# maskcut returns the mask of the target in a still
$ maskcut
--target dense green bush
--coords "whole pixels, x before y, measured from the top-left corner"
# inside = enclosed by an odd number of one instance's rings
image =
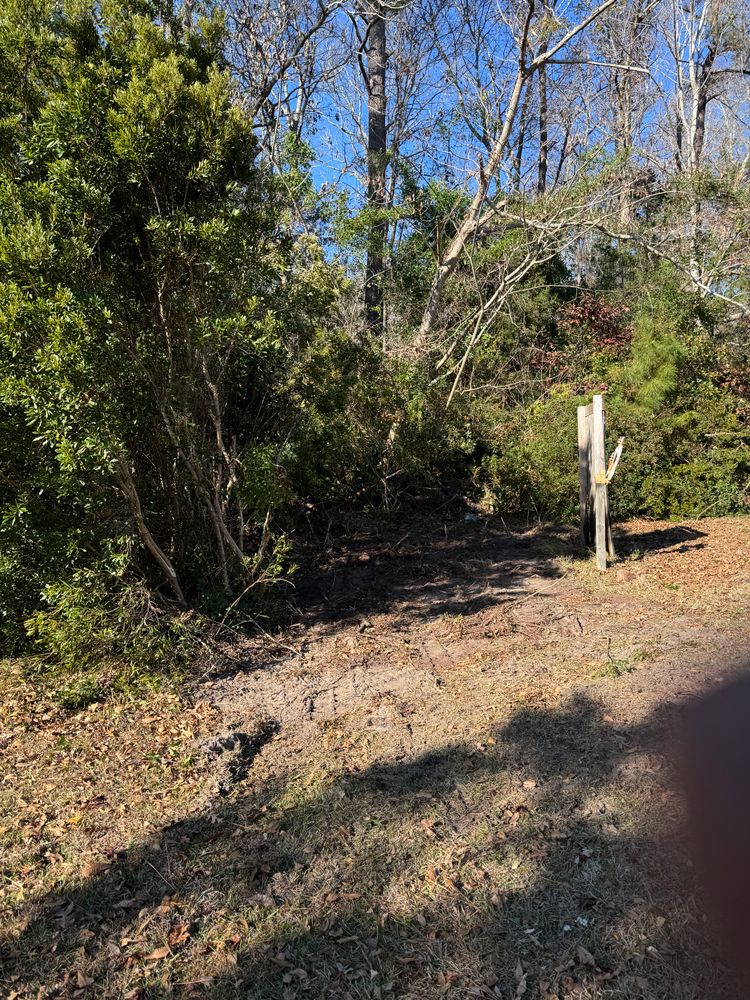
[[[720,384],[718,334],[696,324],[696,311],[670,309],[672,288],[668,283],[666,302],[638,310],[632,338],[607,337],[619,344],[615,352],[576,331],[578,384],[589,383],[586,395],[577,395],[575,386],[563,382],[553,387],[546,399],[516,409],[515,419],[505,419],[499,439],[482,459],[476,476],[494,509],[521,516],[568,521],[576,517],[577,507],[576,405],[590,401],[590,393],[605,390],[609,445],[619,436],[625,436],[625,452],[610,494],[614,517],[690,518],[743,512],[747,509],[750,468],[750,439],[740,418],[741,400]]]
[[[188,611],[177,616],[158,604],[146,584],[128,578],[128,554],[124,551],[98,564],[74,571],[70,576],[44,587],[41,603],[26,623],[27,633],[46,654],[35,661],[35,672],[49,679],[57,697],[65,706],[74,708],[109,693],[153,685],[178,676],[195,651],[195,644],[204,630],[200,618]]]
[[[109,663],[120,658],[139,671],[179,659],[169,621],[180,620],[191,605],[215,612],[281,570],[285,543],[274,538],[272,516],[292,494],[275,457],[299,424],[289,406],[289,372],[314,338],[340,291],[341,277],[311,238],[296,235],[286,225],[285,186],[256,164],[257,144],[223,61],[224,35],[220,18],[200,18],[192,25],[154,5],[43,3],[32,20],[21,0],[0,10],[0,103],[4,115],[0,164],[0,536],[0,636],[5,654],[20,652],[25,633],[48,661],[80,668],[88,655]],[[114,551],[122,561],[116,573],[110,563]]]
[[[516,423],[502,426],[501,439],[495,449],[483,458],[477,471],[477,480],[484,489],[487,501],[497,513],[536,519],[569,521],[576,515],[578,500],[578,467],[576,449],[575,407],[581,400],[576,399],[569,387],[559,386],[554,389],[547,400],[535,402],[529,408],[517,407]]]

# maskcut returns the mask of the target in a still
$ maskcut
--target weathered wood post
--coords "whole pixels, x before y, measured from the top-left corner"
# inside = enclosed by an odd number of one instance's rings
[[[607,556],[615,559],[615,553],[609,514],[608,485],[614,475],[622,453],[623,438],[619,439],[617,447],[607,464],[605,441],[605,420],[603,398],[601,394],[593,396],[593,404],[577,407],[578,435],[579,509],[581,537],[585,547],[595,547],[597,568],[605,571],[607,567]]]
[[[590,540],[590,522],[589,499],[590,488],[589,473],[589,424],[588,419],[594,407],[590,406],[577,406],[578,434],[579,497],[579,512],[581,539],[584,547],[588,547]]]
[[[597,568],[602,571],[607,569],[607,506],[606,453],[604,435],[604,418],[603,399],[602,395],[598,394],[593,396],[592,461],[591,471],[595,487],[595,506],[596,558]]]

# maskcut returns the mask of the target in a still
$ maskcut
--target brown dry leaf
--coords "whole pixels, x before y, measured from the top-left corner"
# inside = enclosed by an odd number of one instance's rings
[[[594,957],[587,949],[580,945],[577,947],[577,959],[582,964],[594,968],[596,964]]]
[[[94,984],[93,978],[89,977],[79,970],[77,973],[76,981],[79,988],[82,988],[90,986]]]
[[[539,991],[541,1000],[559,1000],[558,994],[551,992],[550,987],[551,985],[549,981],[539,981]]]
[[[81,871],[82,876],[87,878],[93,876],[101,874],[108,870],[111,866],[111,864],[107,862],[95,862],[91,861],[84,865]]]
[[[149,954],[143,957],[145,961],[156,961],[161,960],[169,956],[171,952],[169,946],[162,946],[162,947],[155,949]]]
[[[427,882],[434,884],[437,880],[438,877],[436,869],[432,866],[428,866],[425,876]]]
[[[609,982],[616,979],[620,974],[621,970],[618,968],[612,971],[606,971],[599,974],[595,977],[595,982],[600,983]]]
[[[293,963],[289,962],[284,952],[281,951],[277,953],[277,955],[272,957],[271,960],[273,963],[281,967],[290,969],[294,967]]]
[[[524,972],[520,959],[519,958],[514,974],[515,974],[516,986],[515,997],[518,998],[524,995],[527,990],[527,973]]]
[[[189,926],[187,923],[181,923],[174,926],[170,931],[168,935],[168,944],[171,948],[177,946],[185,942],[190,937]]]
[[[459,978],[459,973],[455,971],[442,972],[442,971],[437,974],[437,984],[445,987],[449,986]]]
[[[83,816],[81,813],[77,813],[65,820],[66,825],[77,825],[83,821]]]
[[[523,787],[527,789],[533,789],[537,787],[537,781],[533,779],[528,779],[523,782]]]

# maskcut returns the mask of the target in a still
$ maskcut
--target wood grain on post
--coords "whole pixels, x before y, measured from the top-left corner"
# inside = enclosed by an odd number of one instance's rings
[[[612,532],[608,490],[608,485],[604,486],[605,498],[605,513],[606,535],[607,554],[611,560],[615,560],[616,556]],[[602,422],[603,426],[603,436],[605,444],[605,475],[609,481],[611,478],[610,472],[611,462],[606,462],[606,415],[603,410]],[[614,452],[610,459],[614,462]],[[612,475],[614,472],[614,464],[612,467]]]
[[[606,527],[607,553],[611,561],[616,559],[616,552],[613,538],[609,505],[608,490],[608,486],[604,487],[606,502]]]
[[[589,470],[588,453],[589,453],[587,412],[591,408],[586,406],[577,406],[578,432],[578,457],[579,479],[579,511],[581,538],[584,548],[588,543],[588,508],[590,484],[589,479]]]
[[[607,569],[607,511],[606,456],[604,434],[604,420],[603,399],[602,395],[593,395],[593,421],[592,435],[593,439],[592,472],[595,485],[596,556],[597,568],[602,571]]]
[[[595,503],[596,485],[595,481],[593,451],[594,447],[593,428],[593,403],[587,407],[587,459],[589,491],[588,498],[587,521],[587,545],[591,547],[595,546]]]

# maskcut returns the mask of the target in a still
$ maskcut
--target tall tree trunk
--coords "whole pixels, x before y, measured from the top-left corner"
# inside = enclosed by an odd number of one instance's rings
[[[691,178],[694,182],[691,197],[691,247],[690,274],[697,289],[703,286],[703,269],[700,262],[702,235],[702,204],[699,192],[695,184],[696,176],[702,166],[706,129],[706,112],[709,99],[709,83],[717,52],[715,45],[709,42],[701,53],[691,53],[690,75],[691,97],[690,146],[688,152]]]
[[[618,151],[622,158],[622,185],[619,195],[619,219],[621,228],[627,228],[632,222],[635,185],[633,175],[633,168],[630,155],[630,147],[625,145],[626,134],[621,131],[622,140]],[[624,115],[626,109],[621,109]],[[621,130],[626,126],[622,125]]]
[[[522,184],[523,160],[526,135],[528,107],[531,89],[527,87],[525,93],[523,102],[520,114],[518,136],[516,147],[513,153],[513,186],[516,193],[520,193]]]
[[[693,173],[701,168],[703,149],[705,144],[706,122],[706,113],[708,101],[707,84],[703,79],[696,98],[691,167]],[[706,69],[703,76],[708,77],[709,73]]]
[[[538,72],[539,94],[539,152],[538,161],[537,194],[542,195],[546,192],[549,154],[548,115],[547,84],[546,65],[541,65]]]
[[[633,222],[635,192],[635,177],[632,153],[636,145],[636,132],[644,114],[638,99],[643,93],[639,75],[628,67],[634,64],[645,65],[649,62],[648,41],[648,19],[652,17],[653,3],[649,0],[633,0],[622,10],[615,13],[614,37],[611,36],[611,56],[614,62],[623,65],[614,69],[613,88],[617,118],[616,149],[622,163],[622,186],[619,196],[619,218],[621,228],[626,229]]]
[[[634,142],[633,111],[633,93],[634,81],[633,74],[628,70],[623,70],[621,76],[619,70],[615,78],[615,91],[617,107],[618,128],[616,138],[616,151],[621,159],[622,185],[619,195],[619,220],[621,228],[626,228],[632,223],[634,193],[633,170],[631,155]]]
[[[386,176],[387,158],[386,93],[386,18],[384,4],[378,3],[369,19],[367,38],[368,140],[367,160],[368,176],[367,203],[372,215],[369,227],[365,285],[365,307],[367,323],[372,332],[382,336],[384,332],[383,293],[383,281],[387,235],[387,221],[384,214],[387,204]]]

